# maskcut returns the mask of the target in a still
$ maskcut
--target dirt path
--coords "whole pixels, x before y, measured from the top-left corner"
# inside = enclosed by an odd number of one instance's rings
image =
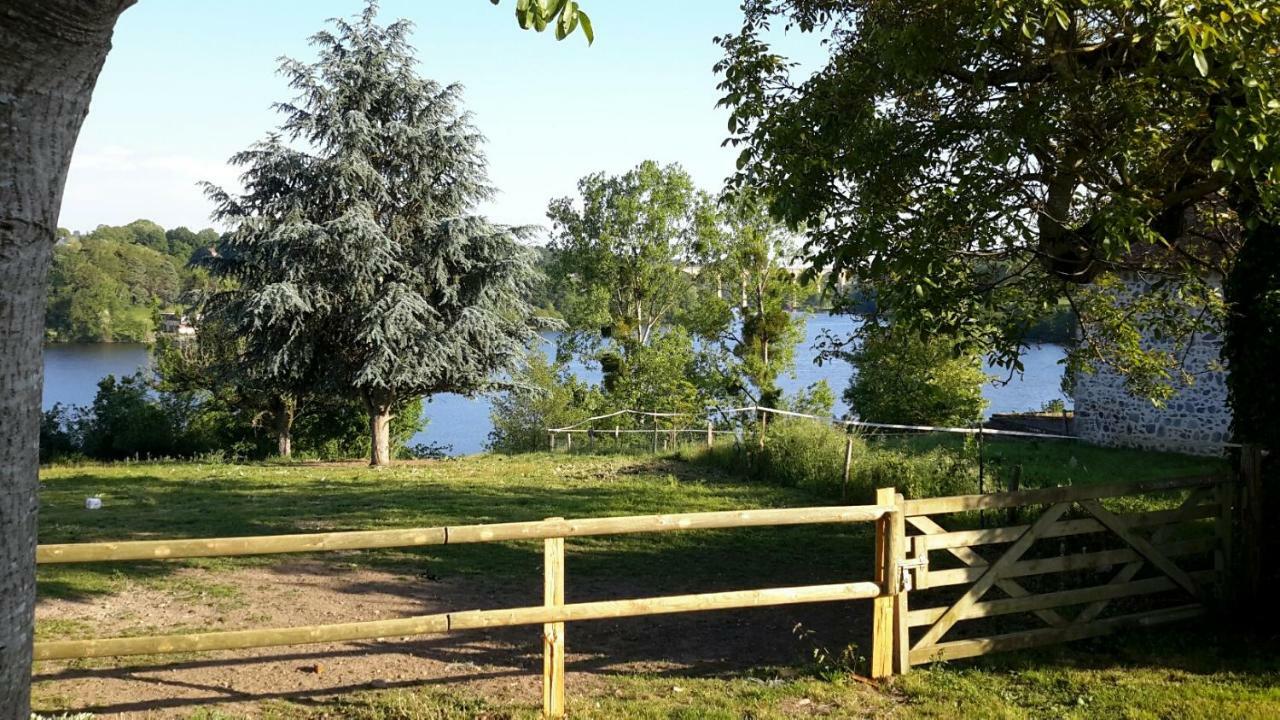
[[[41,663],[35,671],[37,708],[91,712],[114,717],[179,717],[203,707],[238,716],[254,715],[263,700],[286,700],[302,704],[361,689],[411,687],[427,684],[464,685],[488,697],[538,703],[541,665],[541,628],[530,627],[419,638],[395,637],[369,641],[160,657]],[[191,591],[138,589],[86,601],[42,600],[37,607],[38,620],[87,622],[94,636],[302,625],[391,618],[456,610],[539,603],[541,581],[518,587],[475,579],[441,581],[325,562],[291,560],[274,565],[216,572],[199,569],[181,569],[175,585]],[[814,641],[833,647],[862,640],[871,611],[866,603],[840,603],[578,623],[567,628],[569,684],[581,688],[610,673],[641,672],[681,676],[726,674],[761,665],[794,663],[810,657]],[[574,599],[645,596],[644,588],[602,587],[576,582]],[[814,633],[810,639],[797,638],[796,625]]]

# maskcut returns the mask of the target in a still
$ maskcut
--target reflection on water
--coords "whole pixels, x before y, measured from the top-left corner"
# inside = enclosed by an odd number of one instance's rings
[[[44,407],[49,409],[55,403],[87,405],[92,402],[98,381],[107,374],[126,375],[149,365],[148,346],[128,344],[49,345],[45,350],[45,370]],[[433,443],[452,446],[454,453],[464,454],[482,451],[491,427],[489,416],[490,402],[485,398],[468,398],[447,394],[434,397],[424,407],[430,422],[426,430],[413,438],[413,443]],[[1063,348],[1056,345],[1042,345],[1028,350],[1024,355],[1025,373],[1005,384],[992,384],[983,389],[990,403],[989,412],[1012,412],[1038,408],[1047,401],[1061,397],[1059,389]],[[816,364],[814,346],[826,330],[837,336],[846,336],[856,328],[858,320],[848,316],[815,315],[806,322],[806,340],[797,348],[795,374],[781,378],[780,384],[785,392],[792,393],[824,378],[838,397],[850,378],[851,368],[844,362]],[[599,382],[598,367],[575,364],[572,368],[575,374],[593,382]],[[554,334],[544,334],[543,349],[547,352],[553,352]],[[838,399],[837,414],[847,410],[843,402]],[[997,369],[990,371],[1003,379],[1007,374]]]

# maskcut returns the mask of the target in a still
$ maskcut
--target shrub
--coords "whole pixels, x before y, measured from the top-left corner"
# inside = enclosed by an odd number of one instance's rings
[[[919,425],[961,425],[971,423],[980,416],[986,404],[981,392],[983,382],[987,379],[977,355],[953,355],[953,342],[945,338],[924,338],[887,327],[871,326],[865,329],[859,347],[848,356],[856,371],[843,396],[860,419],[867,421]]]
[[[819,492],[829,493],[833,487],[837,495],[842,480],[846,438],[846,433],[823,422],[800,420],[783,420],[774,422],[766,432],[764,448],[758,454],[757,473],[761,478],[771,483],[788,486],[809,488]],[[859,440],[855,440],[857,454],[862,454],[865,445]]]
[[[548,428],[570,425],[588,417],[598,395],[584,383],[573,377],[563,365],[554,363],[540,353],[531,353],[522,371],[515,379],[516,387],[494,400],[491,412],[493,426],[488,439],[488,447],[496,452],[511,453],[535,451],[546,447]]]

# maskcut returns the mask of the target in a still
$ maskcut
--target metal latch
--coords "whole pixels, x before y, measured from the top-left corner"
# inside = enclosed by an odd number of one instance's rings
[[[927,552],[917,557],[901,560],[898,564],[900,575],[900,592],[911,591],[914,587],[912,570],[918,568],[927,570],[929,564]]]

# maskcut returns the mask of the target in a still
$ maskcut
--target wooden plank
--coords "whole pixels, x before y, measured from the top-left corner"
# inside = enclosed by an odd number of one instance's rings
[[[1097,501],[1086,500],[1079,502],[1080,506],[1093,515],[1148,561],[1171,578],[1191,595],[1197,598],[1201,595],[1200,589],[1187,573],[1169,558],[1159,551],[1151,542],[1137,534],[1120,518],[1104,508]]]
[[[357,640],[393,636],[432,634],[459,630],[582,621],[599,619],[823,602],[869,599],[880,595],[880,587],[871,581],[836,584],[762,589],[568,604],[558,607],[539,606],[518,608],[454,612],[398,619],[276,629],[225,631],[189,634],[80,640],[44,641],[35,643],[35,660],[194,652]]]
[[[1129,547],[1090,553],[1082,553],[1050,558],[1022,560],[1008,567],[1002,577],[1013,578],[1057,572],[1097,570],[1141,560],[1142,556]],[[985,568],[979,567],[964,568],[930,571],[930,583],[933,588],[975,582],[982,574]],[[1171,557],[1211,552],[1217,544],[1212,538],[1167,543],[1157,547],[1163,554]]]
[[[1199,476],[1192,477],[1133,482],[1023,490],[1013,492],[916,499],[907,501],[905,510],[908,516],[932,515],[974,510],[1055,503],[1157,492],[1211,486],[1224,481],[1220,478]]]
[[[37,562],[41,564],[162,559],[249,555],[441,545],[446,541],[445,527],[318,533],[222,538],[136,541],[40,545],[37,549]]]
[[[894,670],[895,631],[894,620],[895,603],[893,597],[896,593],[897,582],[890,568],[893,564],[891,547],[893,531],[891,516],[884,516],[876,522],[875,559],[875,580],[882,592],[873,600],[872,615],[872,656],[870,672],[872,678],[881,679],[891,677]],[[878,488],[876,494],[876,504],[880,506],[893,506],[895,494],[893,488]]]
[[[949,553],[972,568],[983,568],[990,564],[980,554],[968,548],[946,548]],[[906,518],[907,522],[923,532],[928,533],[931,541],[934,533],[945,533],[944,529],[931,519],[924,516]],[[1024,597],[1032,594],[1014,580],[1006,577],[997,580],[996,587],[1011,597]],[[1035,612],[1036,616],[1051,626],[1060,626],[1068,624],[1067,620],[1053,610],[1040,610]],[[930,588],[938,584],[931,569],[929,576]]]
[[[1047,508],[1019,539],[1011,545],[1001,557],[989,566],[967,591],[929,628],[918,642],[917,646],[926,646],[935,644],[968,610],[971,605],[978,600],[1001,578],[1004,571],[1015,563],[1039,537],[1040,531],[1054,522],[1071,507],[1071,502],[1061,502]]]
[[[961,619],[968,620],[1052,608],[1079,605],[1103,599],[1108,600],[1164,592],[1179,588],[1170,578],[1162,576],[1121,583],[1114,583],[1016,598],[991,600],[976,603]],[[909,613],[908,622],[912,628],[933,623],[947,610],[946,606],[915,609]],[[1215,571],[1198,571],[1192,574],[1193,578],[1211,579]]]
[[[450,613],[450,630],[457,630],[604,619],[624,617],[798,604],[875,598],[880,595],[880,587],[871,581],[837,584],[709,593],[637,599],[588,602],[567,604],[560,608],[533,607],[509,609],[477,610]]]
[[[1082,609],[1075,619],[1076,623],[1087,623],[1098,617],[1111,602],[1107,599],[1102,599],[1094,602]],[[1143,560],[1138,559],[1125,565],[1112,579],[1109,584],[1116,585],[1122,584],[1132,580],[1145,564]],[[1152,541],[1157,544],[1165,542],[1172,534],[1175,527],[1166,525],[1157,528],[1152,537]],[[1179,509],[1184,510],[1199,502],[1201,495],[1205,489],[1199,489],[1191,492]]]
[[[893,669],[898,674],[907,674],[910,670],[910,662],[909,658],[910,646],[909,627],[907,623],[909,592],[900,588],[893,598],[894,605],[893,614],[894,632]],[[905,524],[905,516],[902,510],[905,503],[904,496],[898,492],[894,497],[895,512],[885,518],[890,524],[893,541],[890,549],[893,554],[892,577],[896,588],[901,581],[900,564],[905,558],[906,545]]]
[[[805,508],[726,511],[550,521],[537,521],[426,528],[319,533],[228,538],[132,541],[41,545],[37,550],[37,561],[42,564],[164,559],[347,550],[520,540],[543,540],[547,538],[703,529],[873,521],[883,515],[888,509],[875,506],[837,506]]]
[[[884,515],[890,508],[875,506],[830,506],[809,508],[720,511],[676,514],[577,519],[447,527],[448,544],[543,539],[550,537],[573,537],[618,534],[808,524],[834,524],[873,521]]]
[[[543,678],[543,715],[547,718],[563,718],[565,713],[565,648],[564,641],[565,625],[562,621],[543,624],[544,665]],[[544,606],[554,609],[564,606],[564,538],[549,538],[544,541]],[[551,518],[551,520],[561,520],[564,518]]]
[[[912,649],[911,662],[917,664],[973,657],[998,652],[1025,649],[1043,645],[1060,643],[1105,635],[1127,628],[1150,626],[1189,619],[1205,614],[1205,606],[1197,604],[1121,616],[1085,624],[1075,624],[1060,628],[1044,628],[975,639],[954,641]]]
[[[981,545],[1007,543],[1015,540],[1027,529],[1026,524],[1001,527],[947,532],[930,537],[930,549],[941,549],[953,547],[971,547]],[[1153,527],[1200,519],[1217,517],[1220,513],[1220,506],[1215,503],[1175,509],[1126,514],[1120,516],[1132,527]],[[1043,538],[1063,537],[1102,532],[1106,532],[1107,528],[1094,518],[1081,518],[1056,522],[1044,531]]]

